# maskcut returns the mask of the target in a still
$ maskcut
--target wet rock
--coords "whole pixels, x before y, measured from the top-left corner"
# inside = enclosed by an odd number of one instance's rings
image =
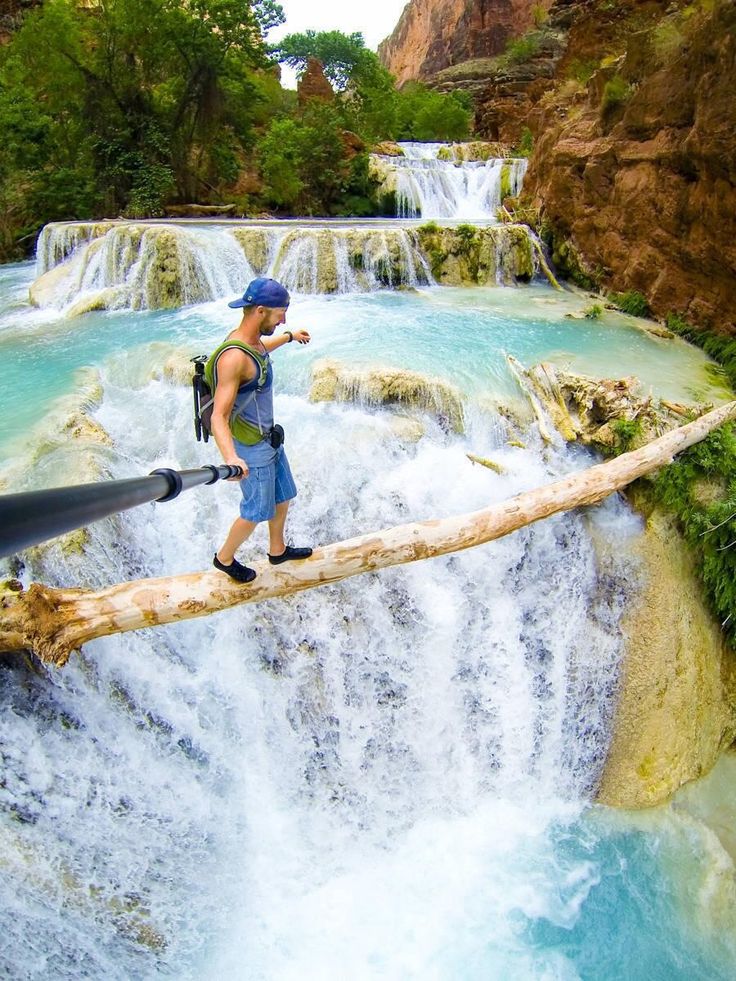
[[[412,371],[376,366],[354,369],[332,360],[325,359],[316,363],[313,368],[310,401],[325,401],[356,402],[371,405],[397,405],[416,408],[434,415],[441,425],[456,433],[464,433],[464,415],[461,397],[459,391],[441,379],[431,378]]]

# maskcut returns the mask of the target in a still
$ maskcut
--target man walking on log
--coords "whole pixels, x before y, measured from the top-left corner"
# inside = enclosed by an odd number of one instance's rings
[[[258,278],[250,283],[242,297],[229,303],[230,308],[243,308],[242,318],[239,325],[210,357],[205,368],[205,376],[214,394],[211,430],[225,463],[242,468],[241,491],[240,515],[234,522],[224,543],[214,556],[213,565],[238,582],[247,583],[255,578],[256,572],[235,560],[235,552],[249,537],[260,522],[267,521],[269,529],[269,563],[276,565],[287,561],[309,558],[312,548],[298,548],[285,544],[284,531],[289,504],[297,492],[283,445],[283,429],[273,423],[273,370],[269,354],[274,350],[293,341],[305,345],[311,340],[307,330],[286,331],[275,336],[276,327],[285,323],[290,298],[286,289],[274,279]]]

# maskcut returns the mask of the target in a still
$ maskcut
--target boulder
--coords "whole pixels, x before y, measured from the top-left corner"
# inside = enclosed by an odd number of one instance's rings
[[[313,365],[310,401],[324,401],[354,402],[377,406],[398,406],[418,409],[434,416],[443,428],[458,433],[464,433],[464,412],[460,392],[453,386],[441,379],[428,377],[416,372],[380,366],[368,366],[361,368],[351,368],[333,360],[325,359]]]
[[[736,734],[736,664],[717,623],[705,606],[694,559],[671,520],[656,510],[647,519],[646,528],[636,547],[644,582],[638,597],[630,606],[624,621],[625,650],[619,700],[614,721],[613,736],[598,793],[600,803],[629,808],[647,807],[666,802],[681,785],[708,772],[715,763],[722,748],[732,743]]]

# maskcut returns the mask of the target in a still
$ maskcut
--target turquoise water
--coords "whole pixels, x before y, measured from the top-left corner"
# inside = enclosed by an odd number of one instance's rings
[[[314,340],[304,357],[296,358],[289,382],[298,389],[306,384],[313,361],[326,356],[355,365],[378,363],[420,371],[452,381],[466,393],[510,398],[519,392],[505,360],[510,354],[527,367],[545,360],[572,371],[599,376],[637,375],[645,391],[670,399],[724,400],[724,392],[713,386],[704,369],[709,359],[683,342],[654,337],[624,315],[608,311],[601,320],[566,319],[565,313],[578,313],[590,305],[590,299],[581,293],[557,292],[546,286],[531,286],[523,289],[451,288],[314,298],[295,298],[289,317],[307,324]],[[90,314],[69,319],[27,308],[27,290],[34,277],[34,264],[27,263],[0,269],[0,349],[8,383],[0,394],[0,449],[22,436],[57,397],[75,391],[75,372],[83,366],[100,364],[113,355],[150,341],[169,341],[195,353],[210,349],[230,324],[222,304],[208,304],[181,311],[146,311]]]
[[[35,675],[20,661],[0,672],[2,779],[0,786],[0,965],[7,976],[29,978],[334,979],[668,981],[731,979],[736,965],[733,862],[697,811],[668,806],[633,815],[590,804],[605,753],[618,682],[622,613],[637,579],[626,547],[640,534],[641,523],[616,497],[586,514],[563,514],[484,547],[199,620],[95,641],[61,671]],[[471,511],[591,463],[585,450],[546,446],[530,430],[526,448],[513,446],[488,399],[518,397],[504,357],[511,353],[526,366],[545,358],[602,375],[636,373],[647,388],[674,399],[711,390],[700,352],[650,335],[616,313],[594,322],[564,318],[591,303],[588,297],[535,287],[294,298],[289,325],[310,329],[312,345],[276,352],[277,408],[300,489],[288,526],[294,542],[322,543],[416,519]],[[207,351],[234,323],[224,301],[174,312],[94,314],[68,321],[30,310],[23,299],[33,272],[26,264],[1,270],[0,348],[13,382],[0,393],[5,458],[21,470],[29,452],[42,454],[26,482],[53,483],[63,454],[65,480],[101,459],[111,477],[215,461],[216,453],[192,439],[189,390],[160,378],[160,360],[175,350]],[[13,571],[27,581],[91,585],[208,569],[213,549],[235,514],[237,489],[218,484],[93,525],[84,555],[52,546],[25,554]],[[327,356],[350,366],[376,363],[409,368],[452,380],[464,394],[469,432],[458,438],[421,413],[422,439],[402,439],[394,411],[307,401],[311,365]],[[98,370],[103,400],[91,413],[110,441],[67,435],[59,447],[44,412],[75,391],[80,367]],[[616,543],[617,559],[601,578],[594,537]],[[502,475],[469,464],[470,450],[501,462]],[[243,558],[261,558],[266,541],[258,531]]]

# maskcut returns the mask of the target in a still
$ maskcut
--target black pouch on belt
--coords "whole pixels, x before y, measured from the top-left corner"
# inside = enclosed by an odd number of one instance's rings
[[[273,448],[278,448],[285,442],[285,436],[283,427],[279,424],[275,424],[270,431],[269,438],[270,443]]]

